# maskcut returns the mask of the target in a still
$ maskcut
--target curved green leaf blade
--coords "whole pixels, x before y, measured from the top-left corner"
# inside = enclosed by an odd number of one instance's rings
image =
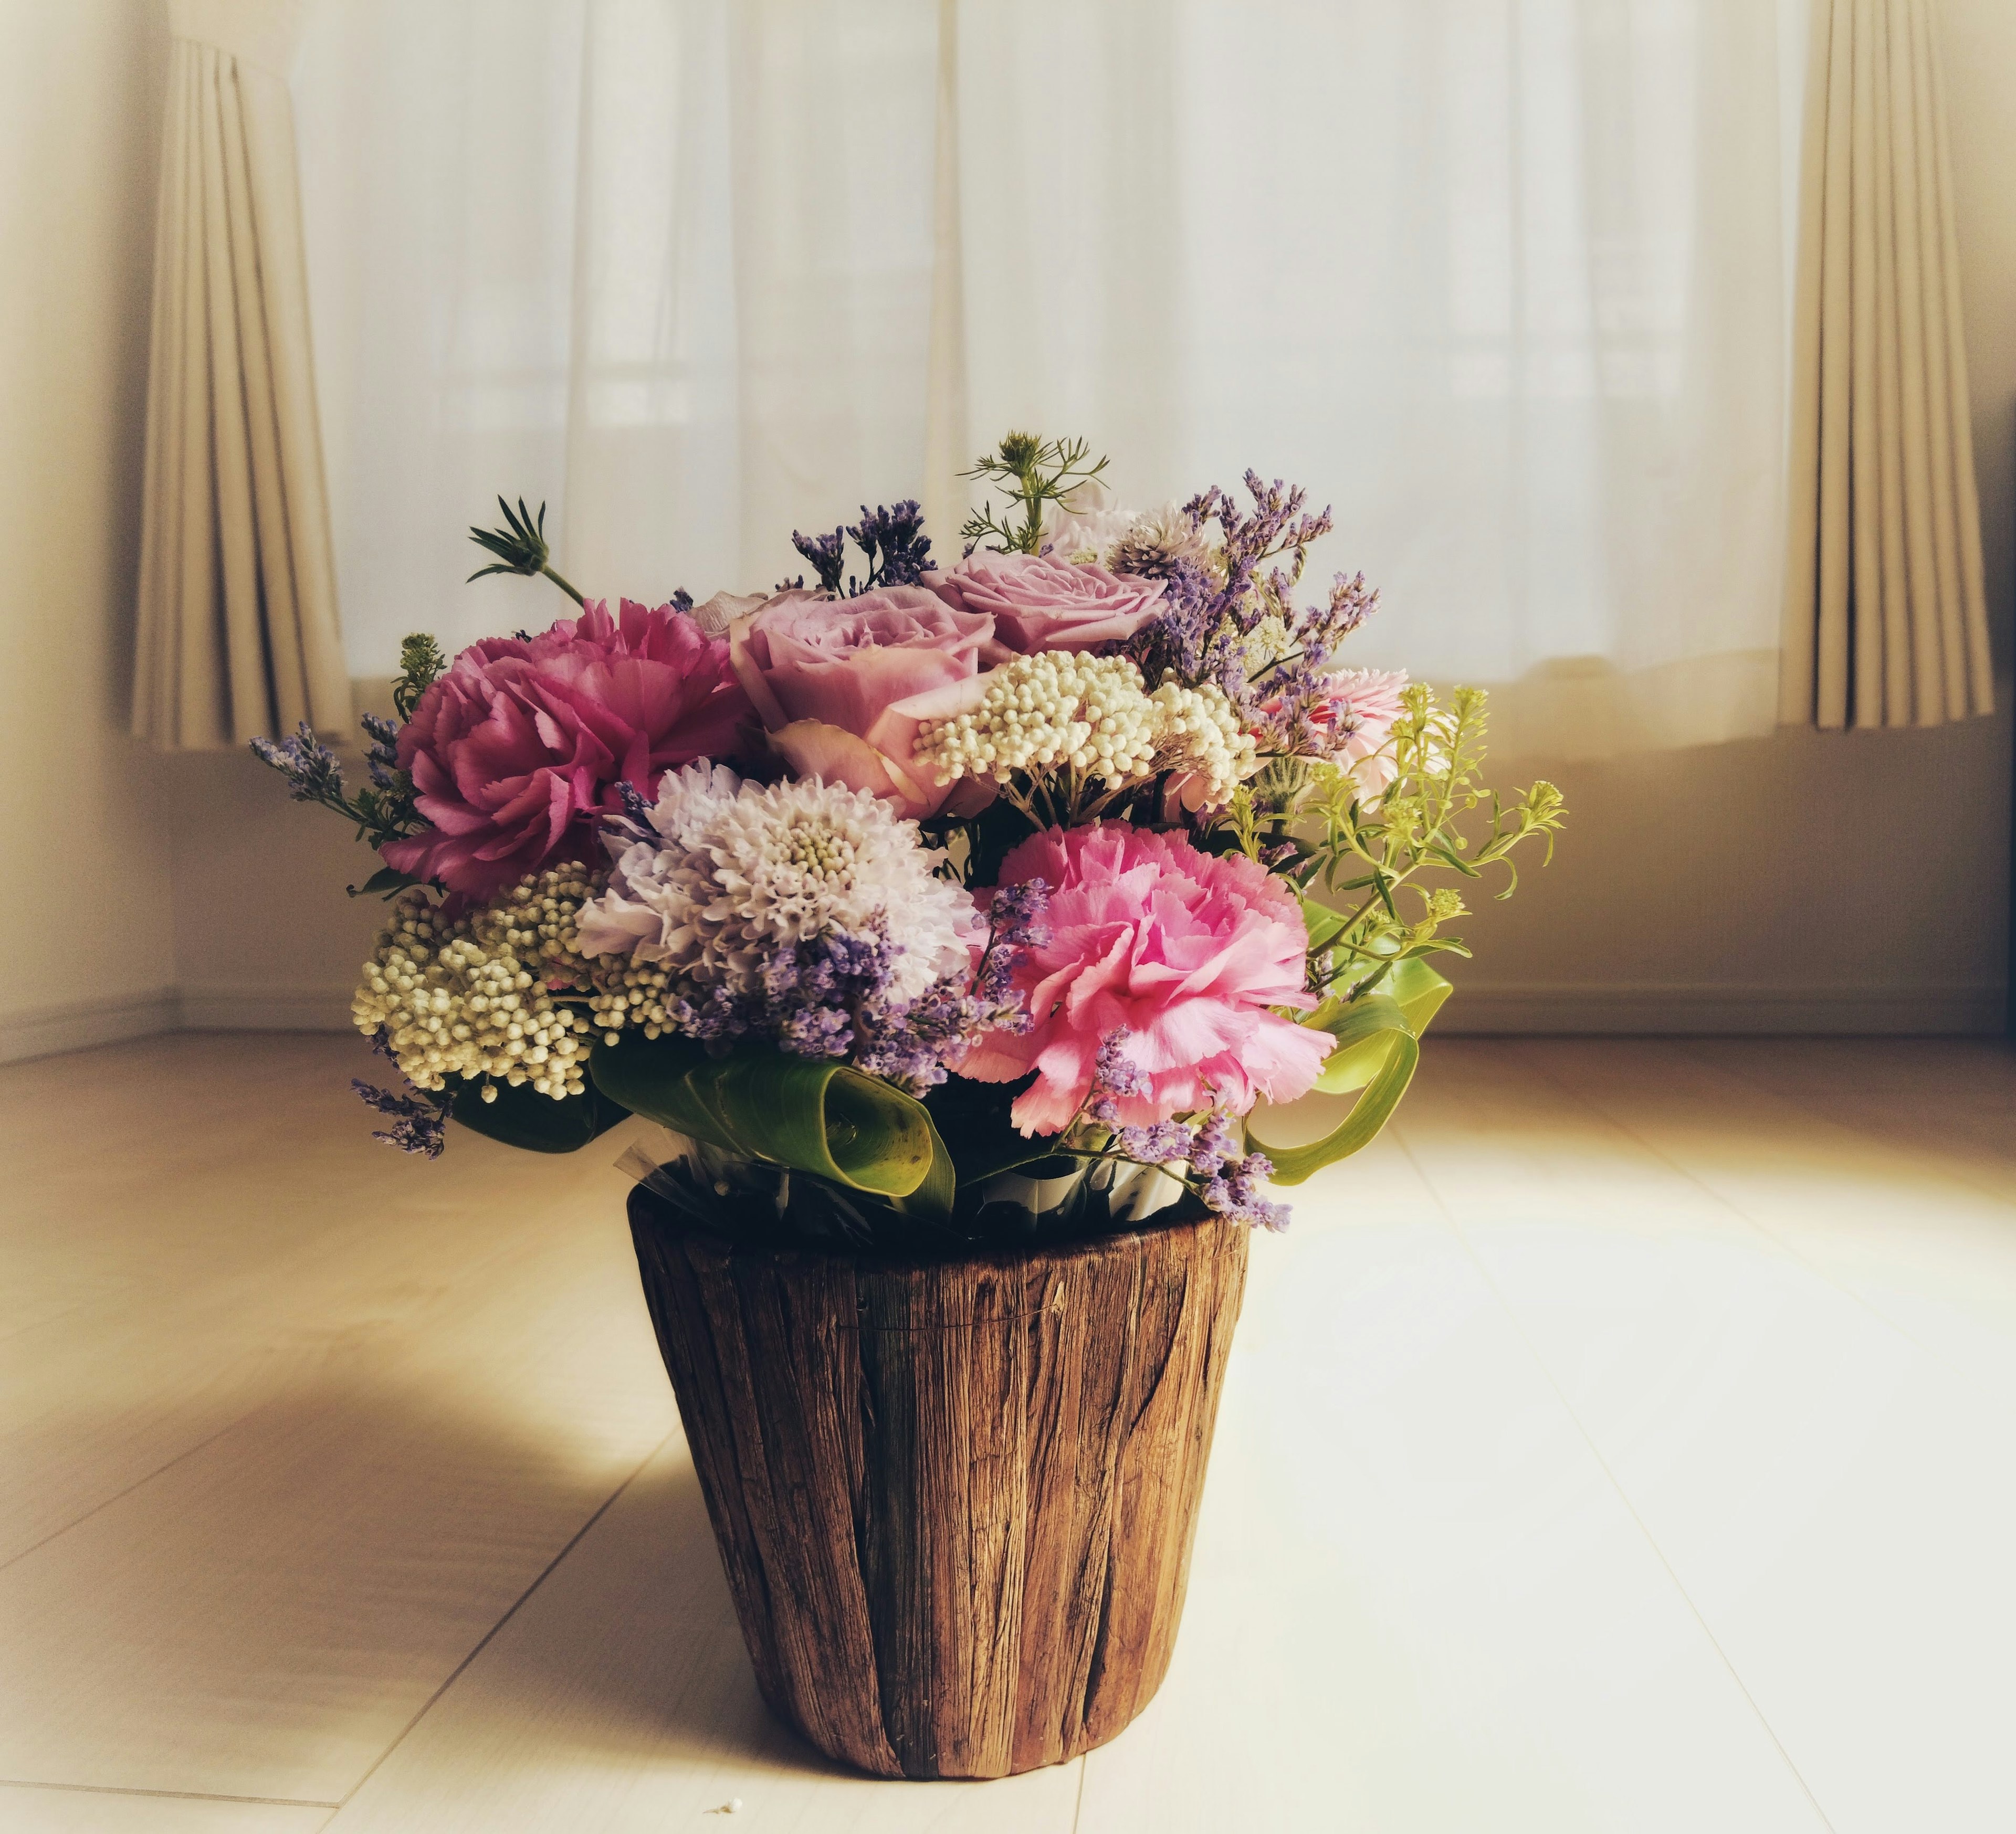
[[[1323,1093],[1341,1094],[1366,1086],[1384,1066],[1389,1048],[1385,1039],[1395,1011],[1407,1030],[1419,1037],[1453,990],[1450,983],[1421,959],[1409,958],[1395,962],[1381,983],[1380,991],[1349,1002],[1330,1002],[1304,1022],[1331,1032],[1338,1041],[1324,1064],[1315,1087]]]
[[[1387,1059],[1363,1089],[1342,1124],[1321,1139],[1302,1146],[1276,1148],[1249,1134],[1249,1146],[1265,1154],[1274,1164],[1273,1182],[1287,1186],[1301,1183],[1317,1171],[1369,1145],[1390,1117],[1409,1084],[1420,1058],[1419,1041],[1402,1025],[1382,1033]]]
[[[603,1092],[650,1119],[731,1153],[790,1167],[929,1215],[949,1214],[956,1185],[952,1161],[926,1110],[914,1098],[866,1073],[836,1063],[794,1057],[766,1046],[750,1045],[716,1059],[690,1039],[628,1037],[613,1045],[599,1042],[590,1059],[590,1074]]]
[[[453,1120],[471,1130],[518,1149],[553,1153],[576,1152],[628,1117],[630,1110],[591,1085],[583,1095],[556,1100],[526,1086],[495,1082],[496,1098],[488,1103],[481,1099],[480,1083],[470,1081],[455,1094],[449,1111]]]

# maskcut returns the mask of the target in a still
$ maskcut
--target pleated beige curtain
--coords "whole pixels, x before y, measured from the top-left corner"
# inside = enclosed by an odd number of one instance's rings
[[[302,720],[325,732],[347,726],[353,710],[338,621],[325,479],[315,391],[288,67],[299,27],[297,0],[169,0],[172,42],[153,300],[134,709],[134,731],[167,750],[210,750],[290,730]]]
[[[1790,450],[1790,511],[1780,719],[1829,728],[1935,725],[1993,710],[1991,664],[1960,298],[1953,201],[1943,86],[1931,0],[1815,0],[1803,155]]]

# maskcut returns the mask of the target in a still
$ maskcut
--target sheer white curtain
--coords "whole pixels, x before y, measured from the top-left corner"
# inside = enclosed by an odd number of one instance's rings
[[[529,586],[459,592],[494,488],[549,500],[563,567],[585,588],[646,595],[762,585],[800,569],[788,532],[835,525],[862,501],[923,497],[941,553],[952,548],[956,462],[1013,424],[1083,432],[1112,455],[1119,494],[1147,502],[1259,467],[1337,506],[1321,566],[1366,572],[1385,599],[1358,653],[1435,678],[1514,685],[1503,706],[1523,743],[1575,752],[1761,732],[1773,721],[1783,509],[1786,147],[1798,137],[1780,39],[1795,0],[1108,0],[1093,8],[1061,0],[319,0],[297,80],[310,257],[349,653],[360,674],[383,672],[401,630],[425,624],[457,640],[548,611]]]

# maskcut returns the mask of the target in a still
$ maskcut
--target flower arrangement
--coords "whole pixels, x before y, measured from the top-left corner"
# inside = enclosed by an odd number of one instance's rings
[[[254,747],[306,800],[346,815],[384,862],[365,885],[390,910],[355,998],[355,1021],[405,1079],[403,1091],[357,1084],[394,1145],[437,1156],[450,1121],[540,1151],[575,1149],[633,1113],[672,1130],[680,1149],[643,1168],[660,1191],[714,1224],[887,1247],[971,1245],[1115,1226],[1156,1210],[1280,1227],[1287,1214],[1265,1187],[1295,1183],[1372,1138],[1408,1086],[1424,1028],[1450,989],[1431,959],[1468,951],[1445,927],[1464,912],[1461,886],[1501,868],[1510,896],[1514,849],[1537,836],[1550,854],[1563,803],[1544,781],[1506,801],[1481,781],[1486,697],[1345,664],[1342,645],[1377,603],[1361,577],[1341,577],[1313,604],[1301,592],[1309,548],[1331,527],[1298,491],[1257,478],[1143,513],[1111,507],[1087,444],[1013,434],[977,464],[990,497],[942,569],[909,502],[793,544],[811,570],[768,594],[589,603],[551,567],[541,512],[472,533],[500,570],[551,577],[578,606],[544,631],[478,642],[451,661],[424,635],[404,645],[392,719],[366,717],[368,787],[349,793],[333,753],[310,731]],[[1265,1147],[1247,1117],[1312,1091],[1361,1093],[1341,1124],[1309,1146]]]

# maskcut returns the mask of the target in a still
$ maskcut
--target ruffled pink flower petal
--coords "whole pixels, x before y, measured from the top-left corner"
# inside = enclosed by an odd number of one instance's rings
[[[1294,895],[1256,864],[1240,856],[1205,856],[1181,836],[1110,823],[1034,836],[1010,851],[999,870],[1003,885],[1042,878],[1052,888],[1046,919],[1052,940],[1024,952],[1014,976],[1035,1022],[1028,1032],[985,1034],[960,1066],[960,1073],[989,1082],[1036,1075],[1010,1113],[1025,1135],[1057,1131],[1069,1124],[1089,1098],[1097,1053],[1107,1037],[1121,1028],[1147,1091],[1119,1102],[1121,1120],[1138,1124],[1218,1106],[1244,1113],[1259,1096],[1290,1101],[1312,1087],[1334,1040],[1281,1016],[1277,1009],[1305,1009],[1315,1002],[1305,989],[1307,932]]]
[[[730,758],[743,750],[742,730],[752,717],[749,699],[733,678],[725,642],[707,638],[687,614],[624,601],[615,619],[599,601],[533,638],[493,638],[469,646],[427,691],[399,736],[398,761],[414,775],[416,807],[431,829],[383,848],[388,864],[464,896],[487,897],[525,875],[558,861],[595,858],[601,816],[620,806],[614,786],[624,780],[648,793],[664,770],[703,757]]]

